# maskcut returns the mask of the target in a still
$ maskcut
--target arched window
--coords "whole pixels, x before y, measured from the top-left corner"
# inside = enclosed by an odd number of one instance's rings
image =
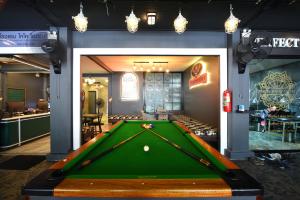
[[[136,74],[132,73],[126,73],[122,75],[121,80],[121,100],[124,101],[134,101],[139,99],[139,89],[138,78]]]

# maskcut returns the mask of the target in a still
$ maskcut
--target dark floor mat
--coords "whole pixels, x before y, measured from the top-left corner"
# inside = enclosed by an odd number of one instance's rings
[[[39,163],[45,160],[45,156],[33,155],[17,155],[19,156],[14,156],[14,157],[8,160],[1,163],[0,164],[0,169],[15,170],[27,170]]]

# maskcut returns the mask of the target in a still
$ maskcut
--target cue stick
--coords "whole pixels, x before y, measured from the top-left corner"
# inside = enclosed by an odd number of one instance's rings
[[[154,131],[150,129],[146,129],[148,130],[152,133],[156,135],[158,137],[166,142],[180,151],[185,154],[192,158],[202,165],[203,165],[213,170],[221,171],[223,175],[223,172],[216,167],[214,166],[208,161],[202,158],[201,158],[193,153],[188,151],[184,149],[180,146],[164,137]],[[225,173],[227,173],[226,170]]]
[[[96,160],[102,157],[116,149],[121,146],[128,142],[142,133],[146,131],[146,129],[143,130],[128,138],[122,141],[110,148],[97,155],[92,158],[87,160],[80,164],[77,168],[79,170],[89,165],[95,161]],[[71,169],[64,171],[63,170],[57,171],[52,174],[55,176],[61,176],[65,174],[66,172],[70,170]]]
[[[220,170],[216,165],[211,162],[211,165],[214,165],[210,168],[214,168],[219,171],[222,172],[221,175],[225,174],[223,173],[230,174],[230,171],[228,169],[225,171],[224,172]],[[186,137],[182,131],[181,132],[182,127],[181,127],[176,123],[174,123],[175,127],[179,130],[180,133],[184,135],[184,137]],[[198,148],[189,138],[188,141],[195,147],[196,147],[197,150]],[[208,156],[204,153],[203,154],[201,150],[200,152],[204,155],[204,158],[205,156],[207,160],[210,160]],[[189,134],[190,135],[189,133],[191,132],[189,131],[187,131],[183,129],[185,133],[185,134]]]
[[[130,137],[124,140],[110,148],[99,154],[90,159],[83,162],[78,168],[79,170],[89,165],[95,161],[116,149],[126,143],[133,139],[142,133],[146,131],[144,130],[141,131]]]

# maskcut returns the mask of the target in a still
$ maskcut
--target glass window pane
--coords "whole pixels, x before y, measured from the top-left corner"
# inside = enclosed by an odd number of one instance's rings
[[[138,100],[139,96],[138,90],[139,92],[138,77],[133,73],[125,73],[121,78],[121,100],[123,101],[127,101]]]
[[[164,109],[168,111],[177,110],[181,110],[181,73],[146,73],[145,78],[145,106],[146,112],[154,112],[158,109]]]

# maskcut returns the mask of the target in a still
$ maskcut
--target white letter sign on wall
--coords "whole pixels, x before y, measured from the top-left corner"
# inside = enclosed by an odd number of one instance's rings
[[[298,48],[300,45],[300,38],[284,38],[274,37],[273,39],[272,37],[271,43],[268,45],[262,45],[262,47],[266,47],[281,48]],[[256,38],[255,41],[257,43],[264,39],[265,38]]]

